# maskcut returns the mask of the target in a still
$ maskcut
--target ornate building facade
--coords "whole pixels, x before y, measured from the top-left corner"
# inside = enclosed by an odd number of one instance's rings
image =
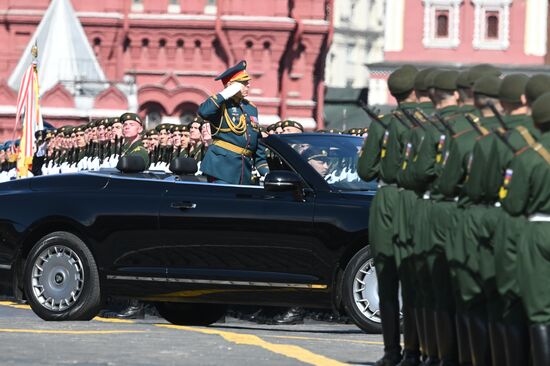
[[[283,118],[291,118],[302,122],[307,129],[322,127],[325,58],[331,41],[333,0],[276,0],[251,2],[242,0],[94,0],[72,0],[71,4],[105,77],[104,80],[92,80],[84,70],[73,76],[72,80],[60,80],[54,87],[42,91],[41,103],[44,119],[56,125],[67,123],[76,124],[125,110],[135,110],[145,117],[150,128],[161,121],[174,122],[189,120],[201,102],[210,95],[221,90],[222,86],[213,80],[216,75],[241,59],[246,59],[252,78],[250,98],[259,108],[261,124],[268,124]],[[46,11],[54,2],[67,0],[0,0],[0,41],[3,45],[0,54],[0,141],[13,131],[17,91],[7,83]],[[82,86],[96,83],[101,86],[96,94],[81,102]],[[39,68],[39,73],[58,73],[63,64]]]
[[[369,100],[370,104],[382,104],[393,103],[387,92],[386,81],[390,72],[404,63],[412,63],[420,68],[428,66],[453,67],[465,67],[479,63],[494,63],[506,72],[520,72],[531,73],[549,70],[547,53],[548,45],[548,0],[386,0],[385,16],[384,63],[370,64],[371,74]]]

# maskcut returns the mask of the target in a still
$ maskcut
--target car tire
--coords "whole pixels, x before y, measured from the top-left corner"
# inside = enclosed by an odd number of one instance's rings
[[[359,328],[368,333],[381,333],[382,329],[379,311],[379,302],[377,281],[373,258],[370,247],[366,246],[354,255],[346,267],[343,277],[342,294],[343,304],[348,315]]]
[[[27,258],[23,278],[23,284],[27,300],[32,309],[40,318],[50,321],[77,320],[89,320],[96,316],[101,306],[101,298],[99,274],[93,255],[83,241],[75,235],[67,232],[53,232],[40,239],[31,250]]]
[[[156,304],[157,310],[162,317],[169,322],[176,325],[183,325],[204,326],[212,324],[218,321],[225,315],[226,309],[226,305],[216,304],[177,303],[173,302],[160,302]]]

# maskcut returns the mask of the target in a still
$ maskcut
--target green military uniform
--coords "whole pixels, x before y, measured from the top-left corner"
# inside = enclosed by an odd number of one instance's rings
[[[125,141],[121,148],[121,157],[128,156],[140,156],[144,160],[146,169],[150,166],[149,154],[147,150],[144,146],[141,137],[136,140],[132,142]],[[137,114],[131,113],[125,113],[119,117],[121,124],[129,120],[137,122],[143,126],[143,123],[141,119]]]
[[[472,343],[479,346],[475,351],[479,354],[478,359],[491,360],[491,355],[497,364],[502,364],[504,355],[501,351],[504,341],[500,330],[503,304],[497,293],[494,266],[494,233],[502,213],[501,209],[495,206],[505,167],[509,162],[513,153],[496,135],[500,130],[479,139],[472,152],[471,170],[463,189],[472,204],[465,209],[462,224],[462,243],[456,244],[463,246],[462,253],[467,259],[457,276],[461,299],[468,310],[471,324],[477,324],[477,331],[471,333]],[[515,151],[525,146],[529,143],[516,128],[525,125],[532,131],[532,126],[527,115],[514,115],[502,117],[509,130],[505,133],[505,138]],[[527,79],[524,75],[509,75],[503,81],[499,90],[499,99],[505,103],[520,103],[520,97],[524,92]],[[490,338],[490,348],[486,340]]]
[[[550,119],[550,93],[545,93],[534,102],[532,109],[532,113],[535,123],[544,131],[538,143],[532,145],[514,159],[507,170],[501,191],[501,197],[504,209],[512,216],[522,216],[527,217],[527,223],[522,230],[518,251],[518,273],[519,289],[531,327],[530,331],[531,345],[531,357],[534,365],[550,365],[550,288],[547,283],[550,276],[550,243],[548,239],[550,235],[550,190],[547,185],[550,180],[550,134],[548,130]]]
[[[410,126],[406,127],[393,116],[383,117],[387,130],[375,121],[371,125],[368,135],[365,141],[359,163],[358,173],[362,179],[369,181],[378,178],[379,182],[379,189],[371,204],[369,219],[369,241],[373,249],[377,274],[385,352],[385,357],[377,364],[396,363],[401,359],[399,339],[399,311],[398,290],[399,286],[396,262],[394,255],[393,220],[398,200],[397,174],[401,166],[401,158],[405,140]],[[404,66],[391,74],[388,80],[388,86],[392,94],[397,97],[405,97],[412,92],[417,72],[415,68]],[[403,102],[402,107],[406,107]]]

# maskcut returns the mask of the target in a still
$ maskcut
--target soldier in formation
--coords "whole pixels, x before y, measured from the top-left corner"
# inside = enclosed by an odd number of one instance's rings
[[[550,78],[545,75],[510,74],[503,77],[497,68],[483,63],[461,72],[431,68],[420,71],[409,65],[398,68],[388,78],[388,88],[399,106],[389,114],[372,120],[360,155],[358,173],[365,181],[378,180],[379,189],[372,203],[369,218],[369,240],[373,248],[379,287],[380,304],[385,354],[375,365],[499,365],[550,364],[550,294],[545,280],[548,273],[548,241],[545,235],[549,219],[547,190],[543,187],[550,177],[550,155],[545,137],[550,125]],[[400,343],[400,311],[403,316],[404,349]],[[399,285],[404,305],[399,309]]]

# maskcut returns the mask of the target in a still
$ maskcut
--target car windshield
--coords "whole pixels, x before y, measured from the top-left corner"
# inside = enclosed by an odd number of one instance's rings
[[[357,174],[357,166],[359,154],[364,139],[360,137],[324,134],[294,134],[284,136],[283,140],[287,143],[305,159],[325,180],[330,185],[333,190],[347,190],[351,191],[372,190],[376,189],[376,182],[364,182]]]

